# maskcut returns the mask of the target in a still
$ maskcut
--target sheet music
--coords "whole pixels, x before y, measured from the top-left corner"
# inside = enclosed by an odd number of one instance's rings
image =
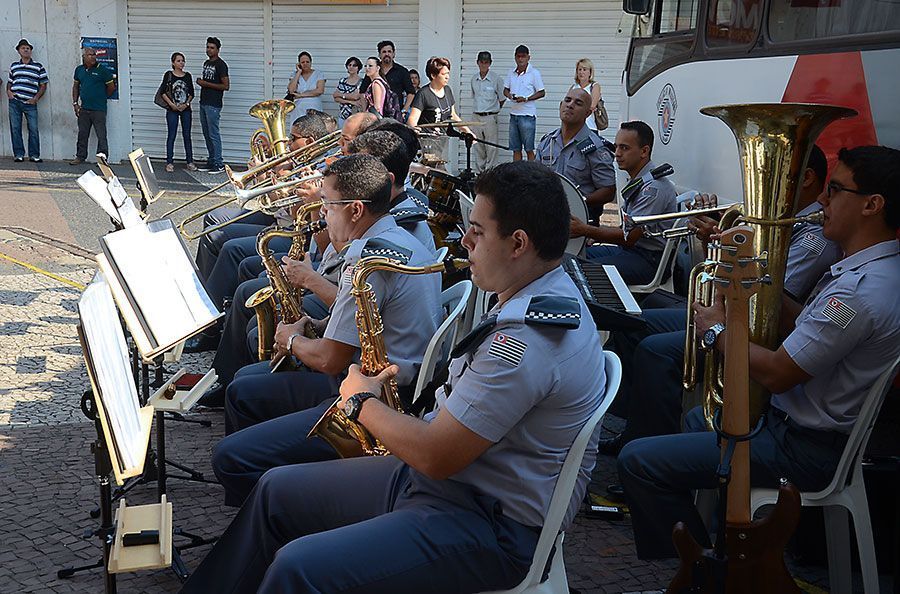
[[[107,248],[132,298],[140,311],[158,346],[169,346],[192,334],[221,315],[210,299],[198,277],[189,256],[170,220],[156,221],[150,227],[144,224],[112,233],[100,239]],[[125,317],[131,329],[130,316]]]
[[[118,212],[122,223],[125,228],[136,226],[143,222],[139,211],[135,206],[133,201],[122,186],[117,177],[113,177],[107,185],[107,189],[115,204],[118,205]]]
[[[127,228],[143,223],[139,212],[118,179],[114,177],[109,183],[102,177],[89,170],[76,180],[78,185],[103,209],[105,213],[122,226]]]
[[[78,307],[93,369],[94,379],[100,392],[99,396],[105,409],[121,464],[125,468],[133,468],[141,463],[145,450],[139,414],[140,406],[128,355],[128,350],[119,320],[118,313],[108,285],[102,276],[97,276],[82,294]]]

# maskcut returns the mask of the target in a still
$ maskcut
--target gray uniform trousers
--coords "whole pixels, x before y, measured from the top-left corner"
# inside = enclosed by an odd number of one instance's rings
[[[198,241],[197,252],[197,265],[203,281],[207,279],[225,242],[232,238],[254,236],[266,226],[275,222],[273,217],[261,212],[256,212],[238,222],[231,224],[201,237]],[[232,219],[245,211],[241,209],[232,207],[219,207],[203,217],[203,229]]]
[[[360,458],[283,467],[267,472],[222,537],[183,587],[182,593],[273,592],[396,594],[431,592],[454,593],[509,589],[525,578],[536,546],[539,530],[522,525],[504,516],[499,502],[493,497],[481,495],[462,482],[430,480],[392,456]]]
[[[629,443],[620,453],[617,462],[619,478],[631,511],[638,557],[642,559],[675,557],[672,541],[672,528],[676,522],[683,521],[701,546],[709,546],[709,539],[700,516],[694,505],[692,490],[717,488],[716,470],[721,457],[715,433],[707,431],[701,408],[697,407],[689,412],[685,420],[685,433],[644,438]],[[832,478],[847,438],[844,434],[803,428],[770,412],[765,427],[750,443],[752,485],[758,487],[777,487],[781,478],[786,478],[802,491],[815,491],[825,487]]]

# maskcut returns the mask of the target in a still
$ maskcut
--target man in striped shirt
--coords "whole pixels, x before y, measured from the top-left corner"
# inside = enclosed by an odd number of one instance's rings
[[[32,60],[31,56],[33,47],[26,39],[21,39],[16,47],[21,59],[11,64],[7,86],[7,93],[9,100],[9,117],[14,157],[16,162],[24,162],[25,150],[22,134],[22,120],[24,115],[27,123],[28,133],[28,155],[31,161],[37,163],[41,162],[37,104],[45,92],[49,80],[43,65]]]

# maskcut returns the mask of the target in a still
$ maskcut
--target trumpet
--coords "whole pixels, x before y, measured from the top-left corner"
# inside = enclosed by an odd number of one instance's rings
[[[291,196],[277,200],[257,200],[258,197],[271,193],[290,189],[308,182],[322,179],[323,174],[318,171],[313,174],[271,185],[258,187],[248,190],[236,188],[235,193],[242,208],[253,212],[260,211],[273,215],[281,208],[291,206],[303,198]]]

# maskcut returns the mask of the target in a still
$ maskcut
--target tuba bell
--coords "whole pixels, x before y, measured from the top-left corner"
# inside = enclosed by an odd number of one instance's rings
[[[810,153],[818,136],[831,121],[855,115],[855,110],[837,106],[808,104],[781,103],[777,104],[741,104],[705,107],[699,111],[705,115],[719,118],[730,128],[736,139],[740,156],[744,193],[743,205],[724,215],[720,228],[725,229],[735,224],[752,224],[755,228],[753,252],[764,258],[763,270],[771,279],[771,285],[762,285],[750,304],[750,341],[770,349],[776,349],[780,342],[780,312],[786,265],[793,223],[798,220],[795,216],[802,177]],[[685,359],[684,388],[691,391],[696,385],[697,355],[696,331],[691,306],[696,302],[709,306],[714,300],[714,287],[700,285],[697,276],[709,270],[709,263],[716,259],[714,255],[693,269],[690,281]],[[713,352],[705,355],[703,398],[705,419],[711,428],[714,410],[721,406],[723,358]],[[750,417],[753,424],[767,410],[770,394],[760,385],[751,381],[750,394]]]
[[[249,111],[250,115],[261,120],[263,127],[255,132],[251,138],[251,153],[256,157],[265,155],[260,161],[287,153],[290,142],[290,138],[286,128],[286,115],[296,107],[293,102],[281,99],[272,99],[260,102],[252,106]],[[261,137],[266,138],[264,142]]]

